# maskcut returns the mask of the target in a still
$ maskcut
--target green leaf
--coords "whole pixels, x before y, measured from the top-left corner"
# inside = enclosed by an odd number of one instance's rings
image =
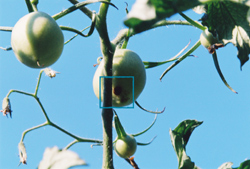
[[[78,155],[74,152],[69,150],[59,150],[58,147],[55,147],[51,148],[46,148],[44,153],[43,158],[38,167],[38,169],[59,169],[67,169],[74,166],[80,166],[87,165],[84,160],[80,159]]]
[[[210,31],[215,31],[218,35],[219,40],[223,42],[225,44],[231,43],[236,46],[238,50],[238,54],[237,55],[240,60],[241,66],[241,67],[249,60],[250,46],[250,39],[249,41],[250,29],[249,23],[247,20],[247,13],[250,7],[243,4],[230,2],[229,1],[225,1],[221,2],[222,1],[219,2],[213,2],[206,5],[206,16],[202,23],[203,25],[207,26]]]
[[[154,24],[158,21],[164,19],[173,15],[177,13],[182,12],[195,7],[199,5],[204,4],[211,2],[216,2],[220,3],[223,1],[219,0],[137,0],[128,14],[127,18],[124,22],[127,27],[133,28],[135,32],[141,32],[145,30],[147,30]],[[250,6],[249,0],[241,1],[243,0],[226,0],[229,2],[236,2],[240,4],[246,5]]]
[[[236,169],[250,169],[250,160],[245,160],[247,161],[242,162],[238,168]]]
[[[199,168],[195,166],[194,161],[193,163],[188,155],[187,157],[186,150],[186,146],[189,139],[194,129],[203,123],[195,120],[187,120],[183,121],[173,130],[170,129],[170,135],[172,144],[177,155],[179,166],[178,168],[181,169],[190,169]]]
[[[124,23],[129,27],[134,28],[135,32],[141,32],[152,26],[152,25],[158,21],[170,16],[174,14],[194,7],[200,4],[199,0],[137,0],[136,2],[129,13],[127,18]]]
[[[218,169],[232,169],[232,167],[233,163],[231,162],[225,162],[227,163],[223,163]]]
[[[245,160],[247,161],[242,162],[239,167],[233,168],[232,167],[233,163],[231,162],[227,162],[222,164],[218,169],[250,169],[250,160]]]

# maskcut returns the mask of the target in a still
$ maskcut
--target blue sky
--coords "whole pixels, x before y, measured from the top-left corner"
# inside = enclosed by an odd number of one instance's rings
[[[140,168],[177,168],[177,158],[170,141],[169,128],[173,129],[182,121],[188,119],[196,119],[205,123],[195,129],[186,148],[188,154],[196,165],[202,168],[218,168],[222,163],[230,161],[234,163],[233,167],[237,167],[242,162],[249,157],[250,148],[249,143],[250,106],[249,102],[250,96],[250,80],[249,75],[250,69],[248,61],[241,72],[236,48],[230,44],[223,48],[218,50],[217,54],[222,71],[227,81],[239,94],[234,94],[223,84],[217,73],[211,56],[203,46],[199,47],[193,54],[198,57],[189,57],[172,70],[160,82],[159,77],[169,65],[168,64],[146,70],[147,76],[147,82],[143,92],[137,100],[144,107],[151,110],[160,110],[166,107],[165,112],[158,116],[156,123],[146,134],[135,138],[140,142],[148,142],[155,136],[157,136],[153,143],[148,146],[139,146],[135,156],[135,160]],[[102,130],[101,111],[98,100],[93,92],[92,81],[96,68],[92,66],[96,63],[97,57],[101,56],[100,44],[97,30],[89,38],[78,37],[64,47],[64,51],[60,58],[51,68],[59,72],[56,78],[51,79],[43,74],[38,95],[51,120],[63,128],[77,135],[88,138],[102,139]],[[33,98],[13,92],[10,97],[13,113],[12,118],[0,117],[0,168],[7,169],[16,168],[19,162],[18,151],[17,147],[23,131],[46,121],[40,108]],[[201,30],[190,26],[180,26],[176,25],[158,28],[136,35],[130,39],[127,48],[137,53],[143,61],[161,61],[169,59],[178,53],[191,40],[190,48],[199,38]],[[13,52],[0,50],[0,100],[4,98],[11,88],[28,92],[34,92],[38,76],[40,70],[28,68],[16,59]],[[52,127],[47,126],[28,133],[24,140],[28,154],[27,165],[22,165],[18,168],[33,168],[37,167],[42,158],[45,148],[56,146],[63,148],[69,144],[73,139]],[[120,109],[116,110],[127,133],[137,133],[148,127],[154,119],[154,115],[143,111],[135,106],[135,109]],[[0,1],[0,26],[14,26],[18,19],[28,13],[25,1]],[[79,143],[70,148],[89,164],[88,168],[101,168],[102,162],[102,147],[91,148],[89,143]],[[119,9],[109,8],[108,19],[108,29],[111,41],[117,33],[124,28],[123,21],[125,17],[125,2],[114,0],[113,2]],[[80,30],[90,25],[90,21],[81,11],[76,11],[57,21],[59,25],[70,26]],[[38,6],[39,10],[53,15],[72,5],[67,1],[54,0],[52,1],[41,1]],[[0,32],[0,47],[10,47],[11,32]],[[130,167],[126,161],[114,154],[114,168],[124,169]],[[197,20],[202,16],[190,11],[184,12],[193,19]],[[75,34],[64,31],[65,41]],[[88,6],[93,10],[98,10],[99,3]],[[175,15],[170,20],[180,20],[181,16]],[[130,9],[134,1],[127,0]]]

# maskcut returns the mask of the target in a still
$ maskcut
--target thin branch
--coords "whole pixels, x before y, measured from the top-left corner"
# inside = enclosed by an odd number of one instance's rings
[[[205,30],[207,28],[205,27],[198,22],[193,20],[183,13],[181,12],[178,13],[192,25],[202,30]]]
[[[118,8],[113,4],[109,2],[111,1],[105,0],[88,0],[81,2],[74,5],[75,6],[70,7],[67,9],[66,9],[59,13],[52,16],[55,20],[56,20],[76,10],[80,8],[89,4],[100,2],[105,3],[109,5],[111,5],[116,8]]]
[[[0,26],[0,31],[4,31],[11,32],[13,28],[13,27]]]
[[[79,8],[81,11],[91,19],[93,14],[91,10],[90,10],[86,7],[82,6],[84,7]],[[80,2],[76,0],[69,0],[69,2],[73,3],[71,4],[76,4]]]
[[[73,39],[79,35],[80,34],[75,34],[75,35],[65,42],[64,45],[68,44],[69,42],[73,40]],[[81,32],[85,31],[87,29],[91,27],[89,26],[80,31]]]
[[[23,142],[24,138],[25,137],[27,133],[31,131],[42,127],[48,125],[48,123],[46,122],[37,126],[35,126],[24,131],[22,135],[20,143],[21,142]]]
[[[139,168],[135,161],[134,162],[134,157],[129,158],[125,159],[134,169],[139,169]]]
[[[34,12],[34,10],[30,1],[31,0],[25,0],[29,13],[32,12]]]
[[[34,96],[37,97],[37,93],[39,88],[41,78],[42,72],[43,74],[44,69],[42,69],[39,74],[38,80],[37,83],[35,90]]]
[[[5,50],[3,51],[8,51],[12,50],[12,47],[8,47],[6,48],[0,47],[0,49]]]
[[[67,145],[64,149],[65,150],[69,149],[69,148],[80,141],[77,140],[75,140],[73,141]]]

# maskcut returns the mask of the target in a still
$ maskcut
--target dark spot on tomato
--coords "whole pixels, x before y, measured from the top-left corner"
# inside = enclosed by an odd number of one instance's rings
[[[118,86],[116,86],[113,91],[114,94],[119,96],[122,92],[122,87]]]

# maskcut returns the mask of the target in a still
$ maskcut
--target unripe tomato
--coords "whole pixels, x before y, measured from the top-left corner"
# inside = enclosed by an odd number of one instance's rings
[[[136,100],[137,99],[144,88],[146,81],[146,73],[144,65],[142,61],[138,55],[134,52],[126,49],[117,49],[114,54],[112,72],[114,77],[115,76],[133,76],[134,78],[134,100]],[[132,103],[133,101],[133,93],[132,78],[113,78],[112,81],[112,103],[114,107],[119,107],[126,106]],[[105,76],[104,71],[104,61],[102,60],[100,64],[95,73],[93,80],[93,86],[95,95],[99,98],[99,77],[101,76]],[[103,92],[104,81],[102,77],[101,88],[102,94]],[[100,99],[103,100],[103,94]]]
[[[35,68],[42,68],[47,67],[51,65],[57,61],[61,54],[64,46],[64,39],[63,34],[60,28],[52,17],[47,14],[43,12],[33,12],[26,15],[19,20],[15,25],[12,31],[11,42],[12,48],[18,60],[24,64],[30,67]]]
[[[202,45],[206,48],[208,48],[214,44],[218,42],[218,41],[217,37],[214,37],[213,34],[208,31],[208,29],[206,29],[201,33],[200,37],[200,41]]]
[[[121,139],[117,139],[117,140],[114,144],[114,149],[118,156],[122,157],[123,158],[128,158],[132,156],[136,151],[137,147],[137,143],[135,139],[132,135],[125,135],[127,136]]]

